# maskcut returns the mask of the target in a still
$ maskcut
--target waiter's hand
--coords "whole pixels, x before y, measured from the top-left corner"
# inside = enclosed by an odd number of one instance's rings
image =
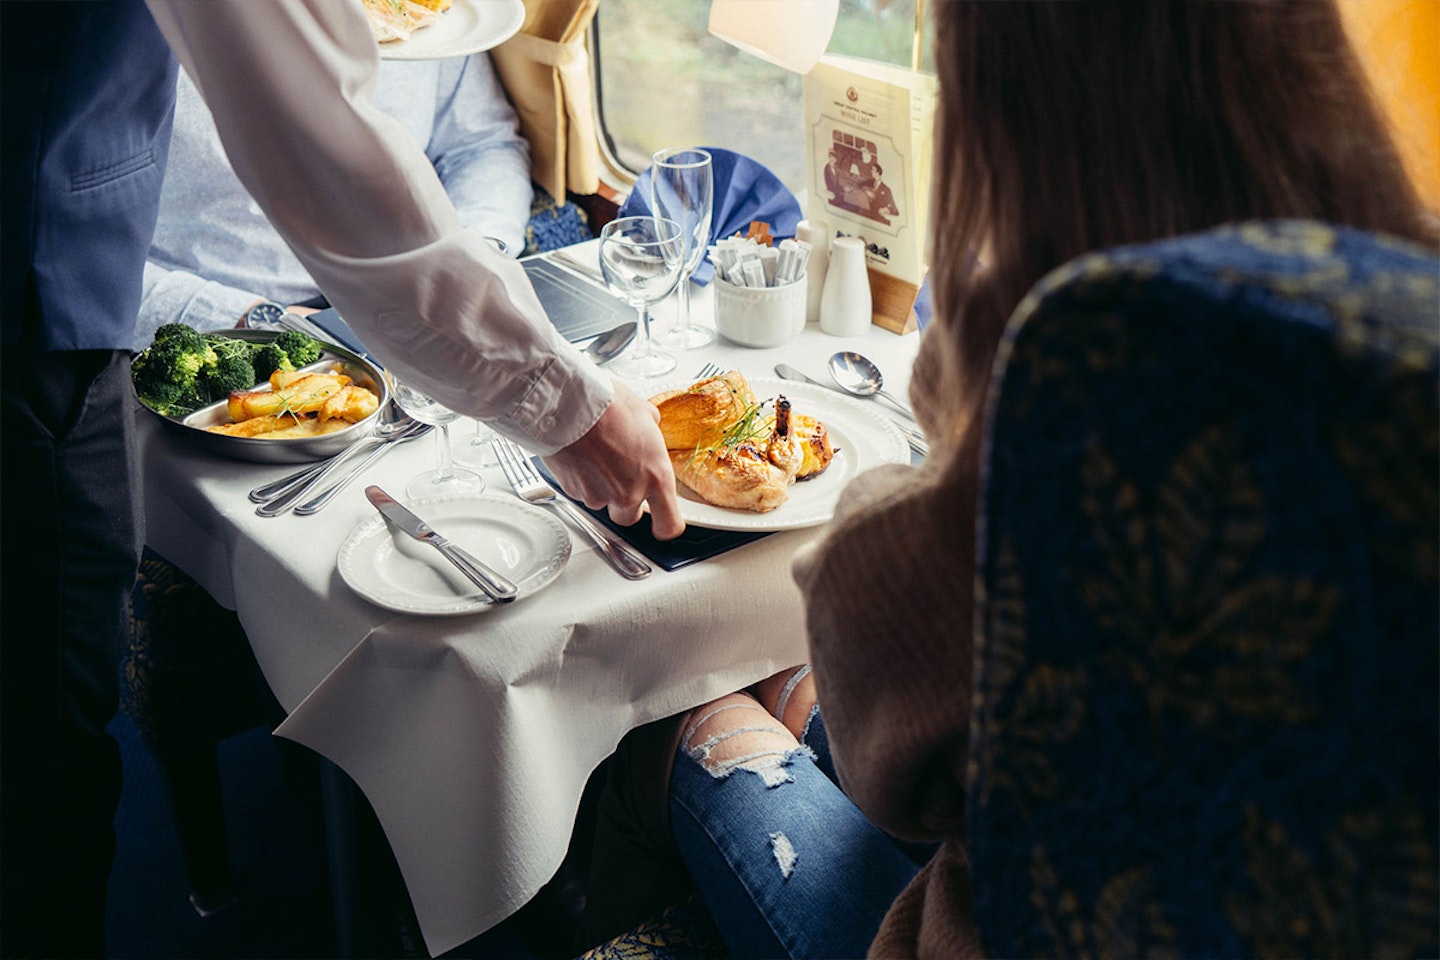
[[[642,503],[648,500],[652,519],[652,531],[659,540],[670,540],[684,531],[684,521],[680,514],[673,470],[658,426],[660,413],[651,403],[616,383],[614,399],[593,428],[574,443],[544,459],[567,493],[594,509],[608,507],[610,518],[622,525],[633,525],[643,515]]]

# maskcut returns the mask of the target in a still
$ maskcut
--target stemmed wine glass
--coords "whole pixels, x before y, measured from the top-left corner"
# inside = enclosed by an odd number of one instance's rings
[[[661,376],[675,369],[678,363],[674,356],[655,349],[650,334],[649,305],[666,297],[675,286],[681,270],[684,250],[680,226],[673,220],[649,216],[615,218],[601,229],[599,249],[600,264],[606,287],[637,309],[637,337],[631,351],[612,362],[612,368],[619,376],[641,378]]]
[[[460,416],[427,394],[404,384],[386,370],[386,376],[392,397],[407,414],[416,420],[438,427],[436,431],[438,460],[436,468],[422,472],[410,480],[405,489],[407,497],[413,500],[450,494],[473,495],[485,490],[485,482],[478,474],[455,467],[450,443],[449,424]]]
[[[676,221],[680,226],[685,247],[678,289],[678,309],[675,322],[658,337],[667,346],[688,349],[703,346],[715,340],[715,330],[693,323],[690,307],[690,280],[704,255],[709,242],[713,213],[713,170],[711,153],[697,148],[668,148],[655,153],[652,158],[650,193],[651,210],[655,216]]]

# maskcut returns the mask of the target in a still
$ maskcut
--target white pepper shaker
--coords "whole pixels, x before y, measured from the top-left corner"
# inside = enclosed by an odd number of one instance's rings
[[[849,337],[861,336],[868,332],[872,319],[872,301],[863,241],[855,237],[837,237],[831,245],[830,260],[821,299],[819,321],[821,331],[832,336]]]
[[[796,239],[809,243],[811,248],[806,267],[807,295],[805,317],[807,323],[819,322],[820,304],[830,256],[830,240],[825,220],[801,220],[796,227]]]

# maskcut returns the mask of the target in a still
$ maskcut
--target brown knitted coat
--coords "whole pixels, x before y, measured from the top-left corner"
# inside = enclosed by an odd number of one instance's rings
[[[873,822],[894,835],[913,840],[942,840],[937,854],[893,904],[869,952],[872,957],[954,957],[980,954],[971,916],[968,873],[963,838],[969,712],[971,703],[975,513],[978,456],[973,442],[949,453],[938,451],[924,467],[883,467],[858,476],[847,488],[825,536],[796,559],[794,574],[806,599],[808,632],[819,697],[836,765],[846,792]],[[929,398],[919,389],[912,394],[923,423]]]

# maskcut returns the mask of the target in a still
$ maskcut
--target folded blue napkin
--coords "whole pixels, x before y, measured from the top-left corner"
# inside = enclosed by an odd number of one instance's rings
[[[723,237],[745,233],[751,221],[761,221],[770,224],[770,233],[777,240],[794,237],[796,226],[803,216],[797,198],[767,167],[752,158],[723,148],[703,147],[711,155],[714,199],[710,238],[707,245]],[[616,216],[642,216],[651,214],[650,201],[651,170],[647,169],[639,177]],[[692,278],[695,283],[706,286],[713,275],[714,268],[708,259],[703,259]]]

